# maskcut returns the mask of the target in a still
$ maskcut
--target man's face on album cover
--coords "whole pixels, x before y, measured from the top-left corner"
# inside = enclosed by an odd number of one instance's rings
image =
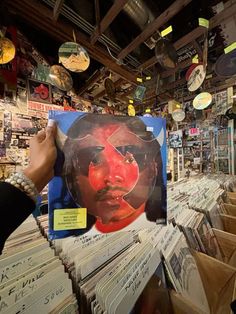
[[[80,204],[86,207],[89,213],[99,218],[103,224],[119,221],[125,218],[132,216],[136,211],[145,206],[147,200],[150,195],[150,191],[157,174],[156,163],[152,158],[148,158],[148,164],[146,151],[148,144],[131,131],[124,123],[111,123],[93,129],[90,134],[79,140],[76,150],[78,157],[79,170],[76,174],[76,179],[80,192]]]

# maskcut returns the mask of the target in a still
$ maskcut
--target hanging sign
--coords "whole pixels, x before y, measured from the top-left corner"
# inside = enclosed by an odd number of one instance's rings
[[[172,117],[176,122],[180,122],[184,120],[185,118],[185,112],[181,109],[176,109],[176,110],[172,112]]]
[[[206,108],[211,104],[212,100],[212,96],[211,94],[207,92],[204,92],[199,94],[194,98],[193,103],[193,107],[197,110],[202,110]]]

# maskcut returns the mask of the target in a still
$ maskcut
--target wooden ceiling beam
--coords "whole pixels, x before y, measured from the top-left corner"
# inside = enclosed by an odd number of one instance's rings
[[[78,43],[85,47],[91,57],[99,62],[112,71],[117,74],[124,79],[136,85],[136,75],[129,70],[124,67],[119,65],[108,55],[107,51],[100,47],[101,46],[91,45],[88,37],[83,33],[79,31],[70,23],[54,21],[51,18],[51,10],[45,6],[40,2],[36,0],[26,1],[28,0],[13,0],[15,1],[8,0],[7,3],[9,9],[22,18],[30,23],[37,28],[48,33],[52,37],[61,42],[70,41],[72,40],[73,29],[75,29],[75,34],[76,34]]]
[[[58,18],[64,2],[64,0],[56,0],[53,10],[53,18],[56,22]]]
[[[134,40],[119,53],[118,58],[121,59],[125,58],[126,56],[142,43],[152,35],[162,26],[167,23],[170,19],[180,12],[183,8],[189,4],[192,0],[175,0],[173,4],[168,7],[168,9],[167,9],[145,28],[142,33],[137,36]]]
[[[178,50],[182,48],[193,41],[194,40],[195,40],[204,34],[205,28],[203,27],[197,27],[197,28],[187,34],[179,39],[174,44],[175,49]],[[155,56],[152,57],[139,66],[139,69],[142,70],[146,69],[152,66],[157,63],[157,60]]]
[[[99,0],[95,0],[95,13],[96,21],[96,25],[99,29],[99,33],[100,31],[100,9]]]
[[[86,80],[85,84],[78,90],[77,94],[81,96],[82,94],[86,92],[87,88],[88,89],[102,77],[107,69],[103,67],[103,68],[100,69],[94,72],[94,74],[87,79],[89,80]]]
[[[212,29],[220,24],[226,20],[231,18],[236,15],[236,3],[232,4],[234,5],[228,6],[221,12],[210,19],[209,24],[209,29]],[[197,39],[203,35],[205,31],[204,27],[199,26],[195,29],[184,36],[174,43],[174,46],[177,51],[192,42]],[[143,70],[144,70],[151,67],[152,66],[157,63],[156,57],[154,55],[153,57],[149,59],[139,66],[138,69]]]
[[[91,42],[91,44],[95,44],[99,37],[108,27],[113,21],[123,8],[124,6],[129,0],[115,0],[115,2],[114,3],[105,16],[99,24],[100,25],[96,25],[96,27],[93,33],[90,38]]]

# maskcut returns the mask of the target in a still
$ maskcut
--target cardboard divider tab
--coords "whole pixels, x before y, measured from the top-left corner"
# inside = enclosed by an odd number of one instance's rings
[[[177,293],[173,290],[171,290],[170,293],[170,297],[172,304],[173,313],[176,314],[207,314],[198,308],[192,303],[187,299],[178,293]]]
[[[221,220],[222,218],[222,222],[224,227],[224,231],[234,234],[236,234],[236,216],[221,214],[220,215]]]
[[[212,314],[230,314],[231,312],[230,304],[236,297],[236,285],[235,287],[236,279],[236,268],[226,264],[202,253],[193,251],[193,253],[203,284],[206,294],[210,309]]]
[[[227,192],[229,191],[226,192],[228,197],[235,198],[236,198],[236,192]]]
[[[236,198],[230,197],[229,198],[229,199],[231,203],[231,204],[236,205]]]
[[[202,281],[210,309],[210,314],[232,314],[230,305],[232,301],[236,299],[236,268],[215,259],[205,254],[191,250],[196,262]],[[170,297],[174,314],[206,314],[194,304],[179,293],[172,290],[170,293]],[[230,239],[233,246],[235,247],[235,238],[231,239],[229,234],[222,231],[214,229],[216,236],[220,239],[220,243],[225,241],[222,239]],[[224,244],[224,249],[225,255],[230,256],[230,243],[227,243],[227,248]]]
[[[213,229],[213,231],[216,237],[217,241],[219,245],[224,258],[224,262],[231,266],[236,268],[236,235],[220,230],[216,229]]]
[[[236,217],[236,205],[229,204],[227,203],[223,203],[224,210],[227,215],[234,216]]]

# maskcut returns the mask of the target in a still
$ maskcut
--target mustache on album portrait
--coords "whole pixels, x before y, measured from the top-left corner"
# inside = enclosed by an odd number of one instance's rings
[[[96,195],[96,201],[103,200],[104,197],[108,194],[109,194],[110,191],[118,191],[128,193],[129,191],[128,189],[120,186],[107,186],[104,188],[99,190]]]

